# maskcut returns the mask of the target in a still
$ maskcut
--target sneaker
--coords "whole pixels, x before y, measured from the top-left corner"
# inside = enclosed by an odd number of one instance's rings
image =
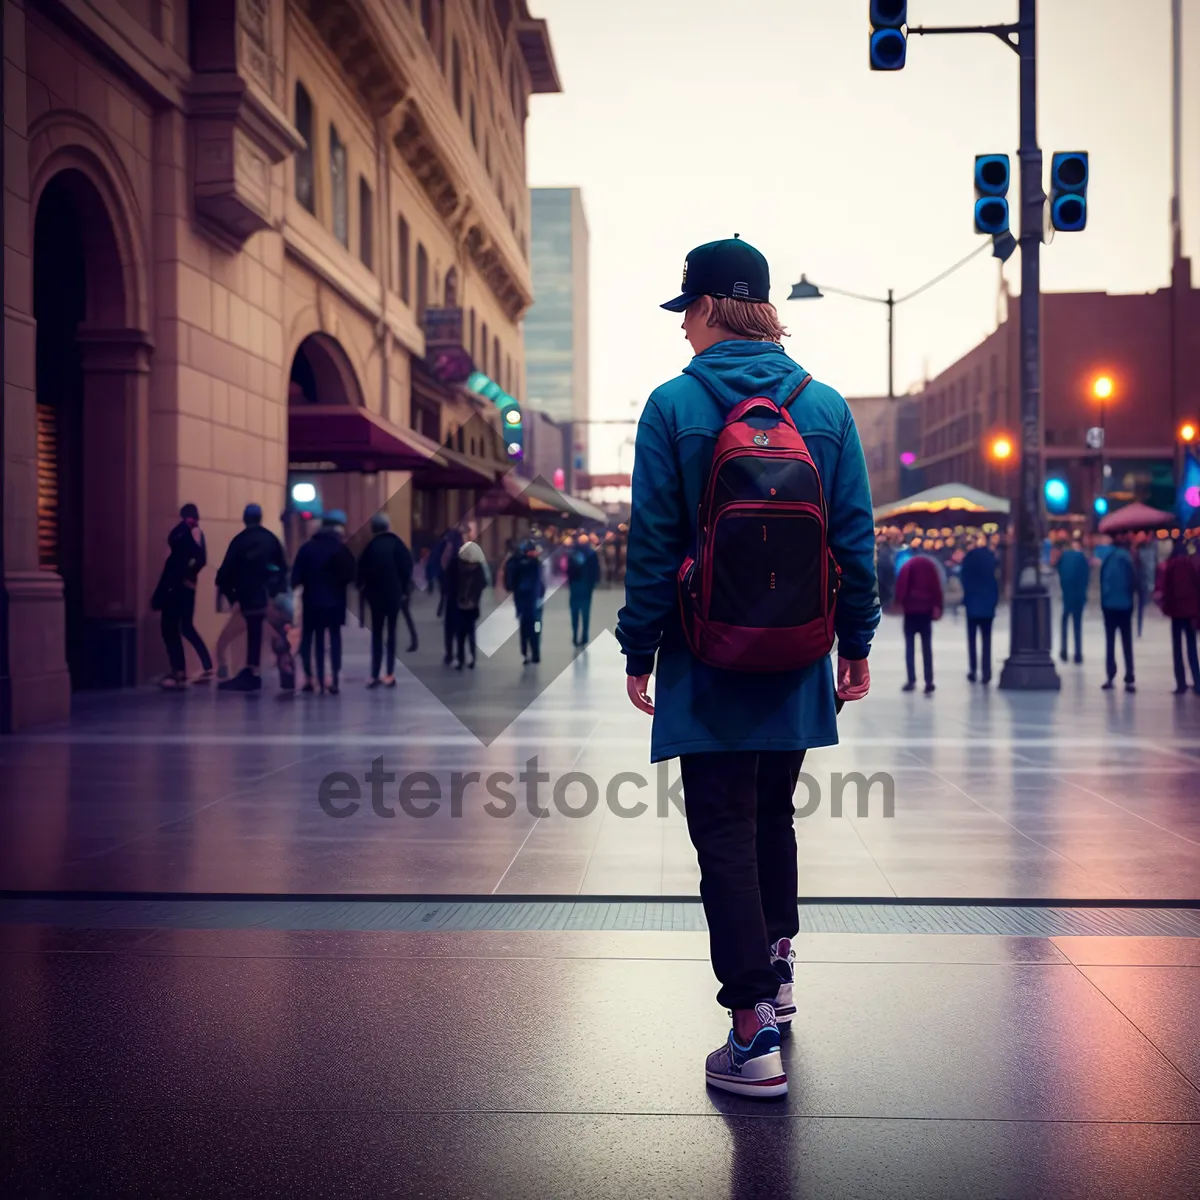
[[[1114,684],[1113,679],[1108,679],[1102,686],[1102,690],[1113,690]]]
[[[902,688],[902,692],[913,692],[916,687],[915,681],[908,681]]]
[[[973,672],[967,674],[967,680],[972,683],[976,682],[977,677],[975,673]]]
[[[367,689],[373,689],[381,686],[381,680],[378,678],[371,678],[365,685]]]
[[[1136,687],[1133,681],[1125,682],[1124,689],[1126,693],[1132,694],[1136,692]]]
[[[758,1029],[747,1046],[737,1042],[732,1028],[723,1045],[708,1056],[706,1062],[706,1083],[734,1094],[759,1098],[774,1098],[786,1095],[788,1087],[780,1052],[780,1036],[772,1003],[763,1000],[754,1006]]]
[[[255,674],[249,667],[243,669],[234,677],[218,684],[218,690],[246,692],[261,690],[262,685],[261,677]]]
[[[796,1011],[793,994],[795,957],[791,939],[784,937],[770,947],[771,964],[780,980],[780,984],[774,1003],[776,1022],[782,1034],[790,1031],[790,1026]]]
[[[928,695],[933,693],[936,689],[935,683],[929,682],[924,685],[924,693]]]
[[[1186,694],[1189,690],[1186,685],[1180,685],[1173,689],[1172,695],[1181,695]]]

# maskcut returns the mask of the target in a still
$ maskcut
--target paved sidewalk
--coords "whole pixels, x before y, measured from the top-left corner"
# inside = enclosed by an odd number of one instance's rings
[[[343,694],[276,703],[272,688],[248,697],[194,688],[181,696],[142,691],[82,696],[68,725],[0,741],[0,888],[273,893],[695,896],[698,880],[694,854],[678,807],[677,763],[653,768],[648,761],[649,722],[624,697],[623,660],[609,631],[620,593],[599,591],[591,646],[573,657],[564,615],[551,607],[543,665],[522,668],[513,638],[471,672],[442,667],[438,624],[426,597],[418,608],[423,662],[393,690],[366,691],[366,633],[351,626]],[[842,745],[810,753],[797,802],[812,809],[799,823],[801,894],[834,898],[948,897],[1072,899],[1195,898],[1200,861],[1200,696],[1171,697],[1167,623],[1153,615],[1138,646],[1139,692],[1101,692],[1099,621],[1088,620],[1084,666],[1064,665],[1059,693],[1012,693],[966,683],[964,621],[946,617],[936,629],[937,693],[905,695],[899,621],[886,618],[872,656],[872,695],[842,713]],[[885,772],[894,791],[894,816],[884,815],[884,779],[872,786],[867,814],[860,816],[854,783],[844,790],[842,816],[833,816],[835,774]],[[318,802],[322,781],[338,772],[358,779],[360,806],[347,818],[329,817]],[[434,815],[411,817],[396,802],[405,777],[417,796],[436,786],[442,798]],[[396,816],[376,816],[364,777],[378,758],[389,774],[385,804]],[[484,746],[445,705],[507,726]],[[616,791],[618,805],[647,804],[641,817],[622,818],[606,795],[623,771],[642,777]],[[533,769],[548,777],[533,784],[547,817],[533,816],[521,773]],[[595,808],[586,816],[565,816],[560,809],[586,807],[589,784],[567,773],[586,773],[595,789]],[[453,772],[481,774],[453,805]],[[485,785],[498,772],[513,802],[499,802]],[[997,627],[997,663],[1006,652],[1005,614]]]

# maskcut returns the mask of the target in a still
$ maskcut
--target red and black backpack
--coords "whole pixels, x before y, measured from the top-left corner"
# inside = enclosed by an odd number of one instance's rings
[[[782,672],[802,669],[830,654],[834,639],[834,613],[841,572],[827,543],[827,506],[816,465],[788,409],[812,378],[808,375],[782,405],[766,397],[750,397],[732,408],[716,441],[709,477],[698,511],[696,550],[679,569],[680,602],[684,631],[693,654],[707,665],[746,672]]]

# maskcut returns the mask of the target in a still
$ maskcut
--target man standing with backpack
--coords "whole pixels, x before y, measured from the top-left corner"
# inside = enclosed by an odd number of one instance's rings
[[[788,1090],[778,1045],[794,1014],[791,940],[798,931],[798,880],[792,797],[807,748],[837,744],[836,701],[862,699],[870,686],[866,659],[879,612],[874,562],[874,523],[864,458],[849,408],[838,393],[808,376],[782,349],[783,330],[770,300],[766,258],[736,236],[693,249],[684,265],[683,294],[662,307],[684,314],[682,327],[695,355],[682,374],[651,393],[637,431],[623,608],[616,633],[626,657],[627,693],[637,708],[654,715],[651,761],[680,757],[689,834],[696,847],[719,1003],[732,1011],[733,1029],[705,1065],[711,1085],[749,1096],[778,1097]],[[836,686],[828,655],[836,634],[839,655]],[[657,667],[654,700],[648,694],[650,674]]]

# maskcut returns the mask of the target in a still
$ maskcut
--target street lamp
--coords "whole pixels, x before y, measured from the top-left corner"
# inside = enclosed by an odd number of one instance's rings
[[[1003,433],[995,436],[989,444],[988,451],[991,458],[998,463],[1004,463],[1011,459],[1013,451],[1013,444],[1011,438]]]
[[[888,310],[888,399],[894,399],[894,307],[915,297],[946,278],[989,246],[985,242],[949,268],[906,295],[896,299],[892,288],[888,289],[886,298],[865,295],[824,285],[824,291],[816,284],[808,280],[806,275],[802,274],[799,282],[793,285],[787,300],[823,299],[825,292],[862,301],[886,305]]]

